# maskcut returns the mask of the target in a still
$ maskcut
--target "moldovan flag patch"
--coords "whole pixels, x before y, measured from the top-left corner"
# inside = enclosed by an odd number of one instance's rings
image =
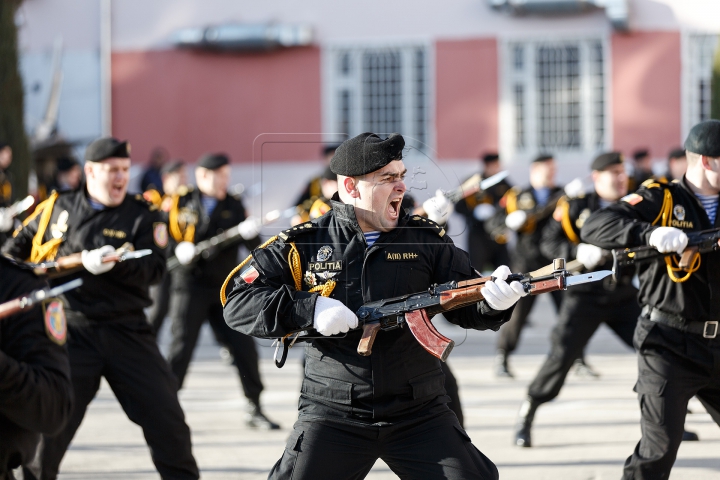
[[[623,201],[630,204],[631,205],[636,205],[642,201],[643,197],[635,193],[634,193],[627,195],[621,199]]]
[[[259,273],[254,266],[252,266],[246,270],[240,275],[243,280],[248,284],[252,283],[259,277]]]

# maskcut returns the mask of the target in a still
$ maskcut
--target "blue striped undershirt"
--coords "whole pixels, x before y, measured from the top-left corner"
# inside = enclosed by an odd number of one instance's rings
[[[88,200],[90,205],[94,210],[99,211],[103,210],[107,207],[101,203],[95,200],[88,196]]]
[[[207,215],[207,216],[211,216],[214,210],[217,205],[218,201],[216,198],[207,196],[202,194],[201,198],[203,206]]]
[[[696,196],[702,205],[706,212],[711,224],[715,223],[717,213],[718,195],[704,195],[696,193]]]
[[[374,231],[370,232],[364,232],[364,234],[368,248],[370,248],[375,242],[378,238],[380,234],[381,233],[377,231]]]

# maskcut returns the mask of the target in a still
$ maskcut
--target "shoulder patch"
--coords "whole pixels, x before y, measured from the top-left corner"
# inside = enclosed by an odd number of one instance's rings
[[[407,225],[424,227],[431,229],[437,233],[439,237],[443,237],[446,233],[444,227],[429,219],[425,217],[418,215],[412,215],[408,221]]]
[[[46,300],[42,303],[43,311],[43,316],[46,333],[50,339],[50,340],[59,345],[64,345],[67,337],[67,324],[62,302],[58,299],[54,298]]]
[[[632,193],[628,195],[627,195],[620,200],[627,203],[631,205],[636,205],[642,201],[643,201],[643,197],[636,193]]]
[[[285,230],[280,233],[278,237],[284,241],[286,241],[290,238],[294,237],[300,234],[309,232],[314,230],[318,227],[314,223],[310,222],[305,222]]]
[[[153,225],[153,238],[154,242],[158,247],[163,248],[167,246],[169,238],[168,233],[167,224],[163,222],[155,222]]]

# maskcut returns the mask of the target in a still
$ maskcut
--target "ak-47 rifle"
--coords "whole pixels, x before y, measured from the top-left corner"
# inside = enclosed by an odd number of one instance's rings
[[[202,259],[208,260],[213,258],[222,250],[242,237],[240,233],[240,227],[241,223],[217,235],[197,243],[195,246],[195,254],[190,264],[194,263]],[[295,207],[282,211],[278,210],[274,210],[264,215],[262,223],[263,226],[271,223],[281,218],[288,218],[296,213]],[[167,268],[168,272],[173,271],[182,265],[175,256],[167,258]]]
[[[698,255],[718,250],[720,249],[720,229],[710,229],[701,231],[685,232],[688,238],[688,243],[685,249],[680,256],[678,263],[679,268],[686,271],[690,270],[695,262]],[[666,258],[677,253],[675,252],[661,253],[655,247],[649,246],[638,246],[640,247],[615,249],[612,251],[613,257],[613,271],[616,277],[623,268],[632,267],[638,264]]]
[[[31,308],[36,304],[48,298],[52,298],[73,289],[77,288],[83,284],[83,279],[76,279],[53,288],[47,288],[36,290],[27,295],[16,298],[0,304],[0,319],[10,316]]]
[[[483,180],[481,174],[477,173],[469,178],[459,186],[449,191],[444,193],[445,197],[453,204],[474,194],[482,192],[499,183],[509,175],[509,171],[502,171]],[[413,210],[414,215],[426,216],[426,213],[421,205]]]
[[[79,271],[82,267],[82,253],[78,252],[73,254],[50,261],[39,263],[27,263],[33,270],[36,275],[47,275],[51,278],[55,278]],[[136,251],[126,249],[123,246],[115,251],[107,254],[102,257],[102,263],[117,262],[140,258],[149,255],[153,253],[151,249],[144,249]]]
[[[432,286],[426,291],[368,303],[362,306],[356,313],[359,320],[359,327],[364,330],[357,350],[360,355],[367,356],[372,353],[372,346],[379,330],[393,330],[407,326],[418,341],[429,353],[443,361],[447,359],[454,345],[454,341],[444,336],[437,331],[430,320],[434,315],[475,304],[484,299],[481,290],[486,282],[496,280],[491,276],[462,281],[454,281]],[[534,272],[513,274],[506,278],[506,282],[519,281],[529,295],[535,295],[566,289],[571,286],[598,281],[612,274],[609,270],[600,271],[571,276],[565,268],[565,259],[559,258],[554,260],[552,266],[553,270],[550,274],[538,276]],[[286,337],[278,341],[278,347],[283,346],[282,358],[278,360],[276,351],[275,363],[279,368],[284,364],[288,349],[298,340],[302,341],[315,337],[308,335],[299,337],[300,332],[292,339]]]

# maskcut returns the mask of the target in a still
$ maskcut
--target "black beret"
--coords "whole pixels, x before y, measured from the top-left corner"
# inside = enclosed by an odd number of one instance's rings
[[[702,121],[693,127],[690,131],[684,145],[686,150],[697,154],[715,158],[720,157],[720,120],[713,120]]]
[[[130,158],[130,146],[127,141],[121,141],[112,137],[105,137],[93,141],[87,148],[85,152],[85,160],[91,162],[99,162],[111,158]]]
[[[488,153],[482,156],[482,162],[486,164],[489,163],[498,162],[499,160],[499,155],[496,153]]]
[[[540,163],[555,159],[554,158],[554,156],[549,154],[542,154],[538,156],[530,163]]]
[[[4,149],[6,147],[11,146],[7,142],[0,140],[0,150]]]
[[[340,145],[339,143],[331,143],[333,144],[328,144],[324,145],[321,151],[322,155],[326,156],[335,152]]]
[[[176,159],[171,161],[170,161],[163,165],[160,170],[160,174],[163,175],[174,173],[180,170],[186,163],[181,159]]]
[[[636,160],[649,156],[649,151],[646,149],[637,149],[633,154],[633,158]]]
[[[229,165],[229,159],[225,154],[219,153],[215,153],[213,154],[206,154],[201,157],[198,162],[197,166],[205,168],[211,170],[215,170],[225,165]]]
[[[402,153],[405,143],[403,138],[399,133],[394,133],[384,140],[374,133],[363,133],[344,142],[338,147],[330,163],[331,170],[338,175],[349,176],[360,176],[378,170],[393,161],[402,159]]]
[[[668,155],[668,159],[672,159],[685,157],[686,153],[685,149],[681,148],[676,148],[672,150],[671,150]]]
[[[596,157],[593,161],[591,165],[591,169],[595,171],[601,171],[605,170],[609,166],[623,163],[623,158],[621,152],[608,152],[600,155]]]
[[[57,159],[57,168],[58,172],[66,172],[72,169],[75,166],[80,164],[74,157],[64,156]]]

